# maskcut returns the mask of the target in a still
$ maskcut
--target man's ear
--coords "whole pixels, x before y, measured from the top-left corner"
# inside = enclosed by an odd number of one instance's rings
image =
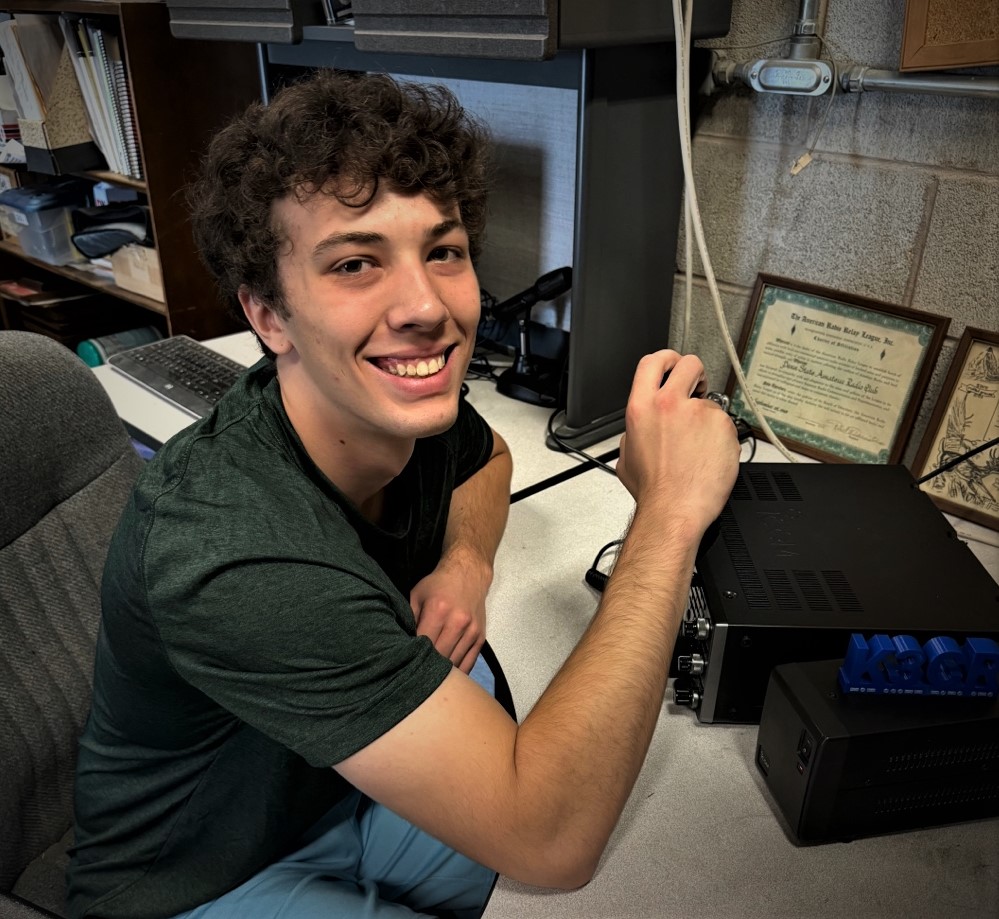
[[[246,318],[253,330],[265,345],[277,356],[292,351],[293,345],[287,334],[285,322],[272,307],[263,302],[244,285],[238,291],[239,300]]]

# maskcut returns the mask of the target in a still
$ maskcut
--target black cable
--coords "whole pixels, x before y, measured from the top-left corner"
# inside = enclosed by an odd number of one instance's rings
[[[616,470],[603,461],[619,458],[620,449],[615,449],[596,457],[574,447],[563,440],[554,432],[554,420],[564,410],[556,409],[549,417],[547,424],[547,435],[562,451],[580,458],[584,463],[575,469],[565,471],[519,491],[511,496],[511,504],[585,471],[592,466],[596,466],[616,476]],[[597,566],[603,554],[612,547],[620,544],[623,540],[618,539],[604,546],[584,576],[585,582],[599,592],[603,591],[610,575],[598,571]],[[752,440],[751,452],[746,462],[751,462],[756,454],[757,440],[750,426],[742,418],[729,414],[737,429],[740,444],[748,440]]]
[[[598,570],[599,563],[606,552],[613,547],[623,543],[623,539],[618,539],[606,544],[600,549],[590,567],[585,573],[584,578],[587,584],[599,592],[603,592],[610,575]],[[740,429],[740,443],[751,440],[751,448],[748,458],[741,461],[745,463],[752,462],[756,453],[758,440],[751,431],[744,435]]]
[[[466,379],[476,379],[487,380],[495,383],[498,378],[498,372],[491,362],[488,355],[477,347],[470,362],[466,375]]]
[[[999,436],[978,446],[960,455],[944,464],[931,472],[916,480],[914,484],[917,486],[965,461],[975,455],[993,446],[999,445]]]
[[[611,549],[622,544],[624,540],[619,538],[612,541],[603,546],[598,552],[592,564],[585,574],[585,582],[601,593],[605,587],[610,575],[598,570],[598,567],[605,553]]]
[[[573,455],[587,463],[594,465],[611,474],[616,476],[616,470],[602,460],[617,458],[619,450],[613,450],[608,454],[596,457],[574,447],[559,437],[554,431],[554,420],[558,415],[563,413],[563,409],[556,409],[549,417],[547,425],[547,435],[562,451]]]
[[[619,454],[619,449],[615,448],[575,467],[565,470],[518,491],[511,495],[510,503],[512,504],[555,485],[586,472],[597,463],[617,458]]]

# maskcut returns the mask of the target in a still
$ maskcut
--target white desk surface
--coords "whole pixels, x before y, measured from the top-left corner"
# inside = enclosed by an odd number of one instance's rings
[[[795,847],[783,829],[753,761],[756,725],[701,725],[692,712],[666,702],[643,770],[593,881],[580,891],[556,892],[528,887],[500,878],[484,919],[598,919],[750,919],[776,917],[803,919],[994,919],[999,916],[999,821],[991,820],[809,847]],[[489,637],[508,677],[520,717],[524,717],[577,641],[595,611],[599,597],[582,578],[600,547],[623,534],[633,507],[630,497],[614,477],[595,468],[513,504],[489,602]],[[469,399],[509,444],[514,457],[514,491],[575,465],[577,460],[546,448],[543,440],[549,411],[500,396],[490,382],[472,381]],[[104,367],[94,369],[124,419],[162,442],[192,420]],[[999,549],[995,532],[950,518],[993,577],[999,582]],[[260,356],[246,332],[209,343],[232,358],[248,365]],[[780,456],[769,444],[761,443],[755,460],[773,462]],[[615,446],[617,438],[586,448],[593,455]]]

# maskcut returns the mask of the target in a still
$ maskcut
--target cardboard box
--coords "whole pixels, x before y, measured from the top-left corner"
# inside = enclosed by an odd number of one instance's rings
[[[163,302],[165,301],[161,269],[157,249],[130,243],[111,254],[111,261],[115,282],[120,288]]]
[[[0,192],[21,186],[20,171],[10,166],[0,166]]]
[[[0,236],[9,243],[15,245],[20,246],[19,237],[19,226],[14,219],[12,214],[5,208],[0,208]]]

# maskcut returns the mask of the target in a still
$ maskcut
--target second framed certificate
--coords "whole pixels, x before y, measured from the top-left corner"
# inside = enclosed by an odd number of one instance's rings
[[[913,472],[920,480],[939,469],[922,488],[942,510],[999,531],[999,446],[987,447],[999,434],[999,332],[968,327],[960,340],[941,394],[915,458]],[[975,448],[981,451],[956,465],[945,469],[957,458]]]
[[[824,461],[893,464],[900,460],[949,325],[947,318],[769,275],[758,276],[739,345],[742,369],[756,402],[771,428],[789,448]],[[727,387],[732,410],[758,429],[758,423],[733,372]]]

